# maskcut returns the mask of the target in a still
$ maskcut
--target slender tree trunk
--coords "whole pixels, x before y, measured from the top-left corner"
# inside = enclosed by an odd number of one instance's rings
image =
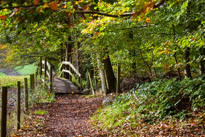
[[[97,54],[97,60],[100,77],[101,81],[101,83],[102,92],[105,96],[106,94],[106,84],[105,77],[103,69],[101,65],[102,64],[100,60],[100,56],[101,55]]]
[[[79,57],[80,59],[80,54],[79,50],[78,50],[80,46],[80,42],[78,42],[78,47],[76,49],[76,67],[79,72],[80,72],[80,60]]]
[[[111,62],[108,54],[107,57],[107,58],[103,60],[105,72],[107,77],[108,87],[107,95],[109,93],[115,93],[116,89],[116,79],[113,71]]]
[[[177,65],[178,63],[176,54],[176,50],[177,48],[175,44],[175,52],[173,56],[174,56],[175,62]],[[180,82],[182,80],[180,70],[180,68],[177,68],[178,75]],[[175,37],[176,33],[174,25],[172,25],[173,29],[173,34],[174,32],[173,39],[175,42]]]
[[[200,53],[200,54],[202,57],[202,58],[199,63],[199,74],[202,75],[200,76],[205,75],[205,65],[204,67],[205,62],[204,57],[205,59],[204,55],[205,57],[205,48],[201,48]]]
[[[64,54],[63,45],[62,43],[61,45],[60,58],[60,60],[61,62],[65,60],[63,60],[63,54],[64,56],[63,52]]]
[[[191,67],[189,63],[190,59],[189,56],[190,58],[190,48],[186,48],[184,52],[184,58],[186,66],[185,64],[185,71],[184,69],[185,75],[185,77],[188,78],[192,78],[191,73]]]
[[[73,59],[71,59],[72,45],[71,44],[67,44],[66,42],[66,61],[70,61]],[[65,74],[65,78],[69,79],[70,80],[71,80],[71,76],[69,74]],[[70,70],[69,66],[66,66],[66,69],[69,70]],[[71,41],[71,37],[69,35],[68,40]]]
[[[151,67],[145,60],[142,53],[141,49],[139,47],[140,55],[141,57],[144,63],[145,63],[149,70],[150,74],[150,78],[152,78],[152,71]]]
[[[130,55],[132,59],[132,65],[131,63],[132,73],[134,73],[135,75],[136,71],[136,60],[135,59],[136,51],[134,47],[133,49],[129,50]],[[129,37],[133,42],[134,38],[133,31],[130,31],[129,36]]]
[[[154,63],[153,64],[154,60],[154,53],[152,48],[152,67]],[[154,66],[153,68],[155,76],[156,78],[157,76],[156,68]]]

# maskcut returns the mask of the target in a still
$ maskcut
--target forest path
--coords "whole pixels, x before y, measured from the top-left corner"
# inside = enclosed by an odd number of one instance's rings
[[[51,103],[42,103],[38,104],[33,108],[32,109],[33,112],[39,110],[44,110],[48,112],[47,114],[43,115],[38,115],[32,114],[30,119],[29,128],[21,128],[24,130],[20,130],[16,135],[21,136],[25,136],[58,137],[103,137],[107,136],[106,134],[91,127],[91,123],[89,122],[90,118],[97,109],[99,107],[100,107],[102,102],[105,97],[89,98],[85,99],[82,95],[72,94],[57,94],[56,97],[56,101]]]

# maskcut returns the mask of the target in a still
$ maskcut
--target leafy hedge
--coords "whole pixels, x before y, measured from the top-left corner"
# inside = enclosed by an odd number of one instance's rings
[[[175,79],[169,80],[168,79],[158,80],[150,83],[146,83],[141,85],[137,84],[137,90],[132,90],[128,93],[122,94],[114,99],[111,103],[108,103],[98,110],[96,112],[92,118],[94,125],[98,126],[103,129],[110,130],[120,130],[126,126],[124,125],[136,126],[140,123],[146,123],[151,124],[159,120],[165,119],[169,117],[176,118],[184,118],[190,114],[194,111],[199,111],[200,109],[205,107],[205,78],[197,78],[192,80],[188,79],[185,79],[180,82]]]

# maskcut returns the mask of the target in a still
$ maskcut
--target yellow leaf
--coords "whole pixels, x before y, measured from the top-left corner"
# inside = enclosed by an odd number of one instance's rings
[[[41,0],[33,0],[34,5],[38,5],[40,1]]]
[[[50,8],[55,11],[58,11],[58,4],[56,2],[52,1],[51,3],[50,1]]]
[[[44,3],[43,7],[44,9],[50,7],[46,4],[48,3]]]
[[[140,22],[142,19],[140,16],[137,21]]]

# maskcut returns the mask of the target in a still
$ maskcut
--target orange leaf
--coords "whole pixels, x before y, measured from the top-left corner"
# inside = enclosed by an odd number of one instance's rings
[[[56,2],[52,1],[51,3],[50,1],[50,8],[55,11],[58,11],[58,4]]]
[[[89,7],[88,7],[84,10],[88,11],[89,9]]]
[[[6,18],[6,16],[5,15],[1,15],[0,18],[0,20],[5,20]]]
[[[38,5],[40,1],[41,0],[33,0],[34,5]]]
[[[42,8],[38,8],[37,11],[37,13],[40,13],[41,9]]]
[[[61,8],[64,9],[66,8],[66,5],[61,5]]]
[[[148,23],[150,23],[150,18],[146,18],[146,23],[150,24]]]

